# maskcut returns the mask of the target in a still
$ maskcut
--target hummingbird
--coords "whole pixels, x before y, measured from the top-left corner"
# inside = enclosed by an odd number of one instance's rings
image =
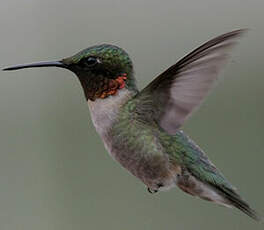
[[[77,76],[82,87],[91,115],[92,121],[107,150],[113,158],[132,174],[144,183],[150,193],[167,190],[176,186],[190,195],[228,207],[236,207],[249,216],[256,220],[260,220],[259,216],[239,194],[236,189],[224,176],[207,157],[202,149],[181,130],[183,124],[200,105],[218,78],[219,73],[228,60],[232,49],[247,30],[240,29],[218,36],[195,49],[159,75],[140,92],[137,87],[132,61],[126,51],[117,46],[109,44],[95,45],[83,50],[76,54],[58,61],[44,62],[25,64],[4,68],[5,71],[37,67],[58,67],[70,70]]]

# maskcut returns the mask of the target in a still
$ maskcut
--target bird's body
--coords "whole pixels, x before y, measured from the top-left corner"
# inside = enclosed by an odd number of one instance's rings
[[[104,143],[105,147],[112,157],[135,176],[139,178],[149,189],[151,192],[155,192],[169,189],[177,185],[184,191],[192,195],[221,204],[230,206],[231,204],[214,188],[210,184],[209,178],[216,181],[219,186],[224,186],[235,191],[232,186],[215,167],[199,147],[187,136],[180,129],[175,135],[171,135],[161,129],[152,119],[148,121],[144,120],[136,116],[137,101],[135,92],[130,92],[126,89],[121,89],[115,97],[110,97],[106,99],[99,99],[95,101],[89,101],[88,103],[93,123],[97,131]]]
[[[88,102],[93,122],[97,131],[101,137],[106,148],[112,157],[116,160],[125,168],[137,177],[151,189],[156,190],[158,184],[163,183],[165,188],[175,185],[176,179],[176,174],[171,172],[169,168],[168,156],[166,156],[165,147],[162,142],[162,135],[158,127],[153,128],[151,123],[144,123],[136,118],[131,110],[131,106],[136,102],[132,99],[134,95],[126,89],[122,89],[118,92],[116,97],[105,99],[100,99],[93,102]]]
[[[126,52],[119,47],[105,44],[91,47],[82,51],[75,55],[57,62],[48,62],[10,67],[5,70],[44,66],[56,66],[69,69],[76,74],[80,81],[90,110],[93,123],[105,146],[110,155],[131,173],[142,181],[152,193],[168,189],[175,186],[192,195],[220,204],[230,207],[236,207],[258,221],[258,216],[238,194],[235,188],[227,181],[223,175],[211,162],[205,154],[181,129],[182,124],[201,103],[215,81],[218,73],[228,58],[230,51],[244,31],[238,30],[220,36],[213,39],[196,49],[165,71],[140,92],[137,88],[133,70],[132,62]]]

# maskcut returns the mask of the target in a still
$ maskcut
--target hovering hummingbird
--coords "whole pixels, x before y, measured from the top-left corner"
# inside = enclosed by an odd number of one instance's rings
[[[131,173],[142,181],[147,187],[150,193],[166,190],[177,185],[183,191],[194,196],[229,207],[236,207],[254,219],[259,220],[257,213],[243,200],[231,184],[206,156],[202,149],[191,140],[181,129],[184,122],[201,103],[216,80],[220,70],[227,61],[231,50],[246,30],[237,30],[219,36],[209,41],[197,48],[161,74],[142,90],[138,90],[134,74],[132,61],[124,50],[114,45],[105,44],[93,46],[83,50],[75,55],[58,61],[33,63],[9,67],[2,70],[16,70],[25,68],[54,66],[67,69],[76,74],[82,86],[90,110],[93,123],[110,155]]]

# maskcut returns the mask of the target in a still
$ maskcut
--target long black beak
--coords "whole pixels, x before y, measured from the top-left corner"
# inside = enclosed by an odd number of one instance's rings
[[[44,67],[54,67],[67,68],[69,67],[60,61],[51,61],[49,62],[40,62],[36,63],[26,64],[17,65],[1,69],[4,71],[6,71],[17,70],[27,68]]]

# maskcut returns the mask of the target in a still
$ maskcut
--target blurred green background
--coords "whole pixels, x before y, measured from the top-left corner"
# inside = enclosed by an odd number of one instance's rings
[[[232,60],[223,73],[225,77],[199,110],[184,126],[184,130],[203,148],[210,158],[234,185],[238,187],[240,192],[260,213],[264,213],[264,198],[263,169],[264,153],[263,149],[264,85],[263,52],[264,30],[263,0],[242,1],[238,0],[161,1],[117,0],[92,1],[86,0],[67,1],[57,0],[2,0],[0,11],[1,42],[0,49],[1,66],[45,60],[54,60],[71,55],[88,46],[105,42],[115,44],[126,49],[134,61],[139,87],[143,87],[157,75],[201,43],[222,33],[244,27],[252,29],[242,41],[234,53]],[[91,122],[88,109],[79,83],[70,71],[54,68],[44,68],[10,72],[0,72],[0,226],[0,230],[21,229],[32,230],[111,229],[115,230],[202,229],[236,229],[243,230],[264,228],[238,211],[227,209],[204,201],[193,198],[176,189],[154,195],[148,193],[144,185],[126,171],[108,155]]]

